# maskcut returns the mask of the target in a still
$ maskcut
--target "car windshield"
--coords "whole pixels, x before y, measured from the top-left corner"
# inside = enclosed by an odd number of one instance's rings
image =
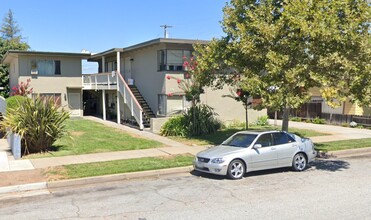
[[[244,148],[250,146],[251,144],[257,136],[257,134],[246,134],[240,133],[232,136],[222,143],[222,145],[225,145],[237,147],[242,147]]]

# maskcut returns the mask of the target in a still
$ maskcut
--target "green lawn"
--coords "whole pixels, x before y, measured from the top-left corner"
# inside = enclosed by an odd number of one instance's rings
[[[186,154],[187,155],[182,155],[162,157],[152,157],[132,159],[121,160],[102,162],[81,164],[71,165],[66,165],[59,167],[52,168],[47,170],[46,174],[49,180],[67,179],[88,177],[105,175],[112,174],[124,173],[149,170],[161,169],[186,166],[192,165],[192,163],[194,156]]]
[[[103,124],[84,119],[71,119],[67,121],[67,129],[71,136],[71,138],[64,137],[56,141],[51,152],[40,154],[31,154],[25,158],[35,158],[57,156],[73,155],[93,153],[115,151],[120,151],[153,148],[162,146],[162,143],[155,141],[136,137],[126,132],[114,128],[108,127]]]
[[[229,137],[236,132],[246,130],[243,128],[227,128],[217,131],[216,133],[208,135],[189,137],[173,137],[175,136],[169,137],[169,138],[179,142],[181,142],[188,145],[216,145],[220,144]],[[319,132],[312,130],[303,129],[289,128],[289,132],[294,133],[302,137],[308,137],[328,135],[329,134]],[[250,126],[248,130],[255,131],[276,130],[280,130],[280,128],[279,127],[269,126]]]
[[[371,138],[366,138],[364,139],[360,139],[346,140],[329,142],[321,143],[315,143],[315,149],[321,151],[327,152],[328,151],[332,151],[349,149],[362,148],[371,147]]]

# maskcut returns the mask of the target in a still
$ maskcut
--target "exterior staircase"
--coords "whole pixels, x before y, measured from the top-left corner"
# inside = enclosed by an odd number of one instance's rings
[[[141,94],[138,89],[135,85],[129,85],[129,87],[136,99],[139,103],[143,110],[142,114],[143,122],[144,127],[150,127],[150,119],[156,117],[155,115],[146,101]]]

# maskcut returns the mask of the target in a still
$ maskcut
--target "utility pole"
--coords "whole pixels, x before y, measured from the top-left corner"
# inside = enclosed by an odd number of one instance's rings
[[[168,38],[168,35],[167,28],[171,28],[174,26],[170,26],[165,24],[160,26],[160,27],[164,28],[164,38]]]

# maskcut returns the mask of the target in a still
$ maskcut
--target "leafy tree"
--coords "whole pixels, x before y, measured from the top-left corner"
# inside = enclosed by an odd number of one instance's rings
[[[243,105],[245,110],[245,129],[248,130],[248,122],[249,124],[248,117],[248,109],[252,104],[253,103],[249,100],[253,97],[251,97],[249,92],[242,89],[232,89],[231,87],[230,92],[230,94],[228,95],[223,95],[223,97],[227,97],[235,99],[238,102],[242,102]]]
[[[8,13],[4,18],[3,23],[1,29],[2,36],[0,39],[0,60],[2,60],[6,52],[10,50],[27,50],[31,47],[25,42],[22,42],[22,37],[20,33],[20,30],[17,23],[14,19],[13,14],[10,9]],[[9,97],[9,71],[7,66],[3,64],[0,64],[0,87],[4,87],[0,91],[0,95],[4,97]]]
[[[13,13],[11,9],[9,9],[8,13],[3,19],[3,24],[0,31],[2,34],[3,39],[7,40],[11,40],[20,42],[21,38],[20,29],[17,22],[14,18]]]
[[[222,24],[226,36],[221,39],[214,39],[206,46],[196,45],[198,65],[203,75],[203,80],[210,85],[221,86],[226,83],[231,84],[238,80],[243,89],[250,92],[252,96],[259,96],[263,99],[261,107],[268,107],[276,110],[281,108],[284,112],[282,130],[288,130],[288,115],[290,108],[296,108],[310,100],[309,88],[320,87],[323,98],[332,106],[338,106],[347,97],[366,105],[371,105],[370,60],[371,60],[370,29],[371,11],[365,0],[348,0],[326,1],[320,0],[294,0],[290,1],[274,0],[259,1],[251,0],[231,0],[224,9],[224,18]]]

